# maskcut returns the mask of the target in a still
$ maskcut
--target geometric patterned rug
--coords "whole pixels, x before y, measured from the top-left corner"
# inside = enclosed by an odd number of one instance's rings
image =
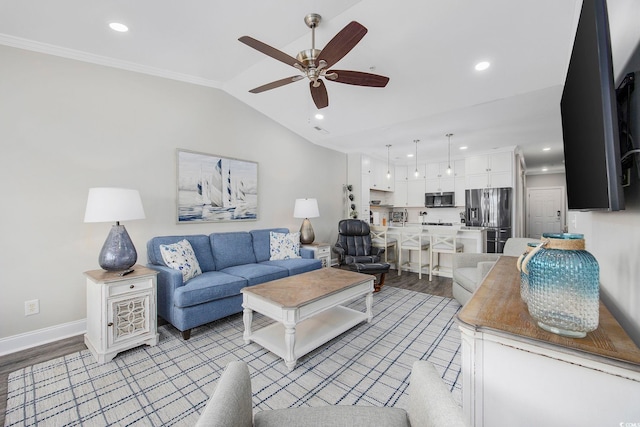
[[[143,346],[120,353],[110,362],[100,365],[87,350],[21,369],[9,375],[5,426],[193,426],[215,387],[215,383],[229,361],[238,360],[247,362],[251,375],[254,410],[334,404],[408,407],[407,389],[411,367],[415,360],[429,360],[435,365],[457,402],[461,402],[460,355],[460,333],[455,324],[455,316],[460,307],[456,300],[385,286],[381,292],[374,294],[372,323],[362,323],[299,359],[294,371],[289,372],[281,359],[254,343],[244,345],[242,313],[194,329],[190,340],[184,341],[178,331],[170,325],[159,327],[160,340],[157,346]],[[256,330],[272,321],[254,312],[253,326]],[[364,312],[364,297],[348,305]]]

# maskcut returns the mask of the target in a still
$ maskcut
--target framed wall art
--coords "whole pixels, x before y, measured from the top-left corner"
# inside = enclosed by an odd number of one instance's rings
[[[177,149],[177,223],[245,221],[257,220],[258,204],[258,163],[249,161]]]

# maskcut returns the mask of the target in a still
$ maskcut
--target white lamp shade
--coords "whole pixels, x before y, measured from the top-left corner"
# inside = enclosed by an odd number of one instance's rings
[[[140,196],[138,190],[119,188],[90,188],[86,208],[84,222],[108,222],[144,219],[145,215]]]
[[[312,218],[319,217],[319,212],[317,200],[313,198],[311,199],[296,199],[294,209],[294,218]]]

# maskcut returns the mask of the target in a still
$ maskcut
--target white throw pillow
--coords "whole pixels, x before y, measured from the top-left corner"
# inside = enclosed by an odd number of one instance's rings
[[[301,258],[300,253],[300,232],[290,233],[284,233],[270,232],[270,260],[280,260],[296,258]]]
[[[185,239],[181,241],[173,244],[165,245],[161,243],[160,248],[162,257],[166,265],[171,268],[182,272],[183,282],[185,282],[192,278],[202,274],[202,272],[192,247],[189,241]]]

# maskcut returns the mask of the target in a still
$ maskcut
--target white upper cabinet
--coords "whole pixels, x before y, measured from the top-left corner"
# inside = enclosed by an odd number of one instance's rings
[[[513,166],[514,158],[512,152],[499,152],[488,155],[474,156],[465,158],[465,165],[466,187],[470,189],[481,188],[490,188],[513,187]]]
[[[455,174],[453,170],[453,164],[451,165],[452,173],[446,173],[450,165],[446,162],[440,162],[438,163],[430,163],[426,165],[426,192],[452,192],[455,188]]]
[[[369,188],[371,189],[383,191],[394,191],[395,178],[394,176],[395,170],[390,164],[387,168],[387,162],[367,156],[362,156],[362,172],[369,175]]]
[[[408,167],[406,166],[395,166],[394,168],[395,176],[395,180],[398,181],[402,181],[402,180],[406,181],[408,178]]]

